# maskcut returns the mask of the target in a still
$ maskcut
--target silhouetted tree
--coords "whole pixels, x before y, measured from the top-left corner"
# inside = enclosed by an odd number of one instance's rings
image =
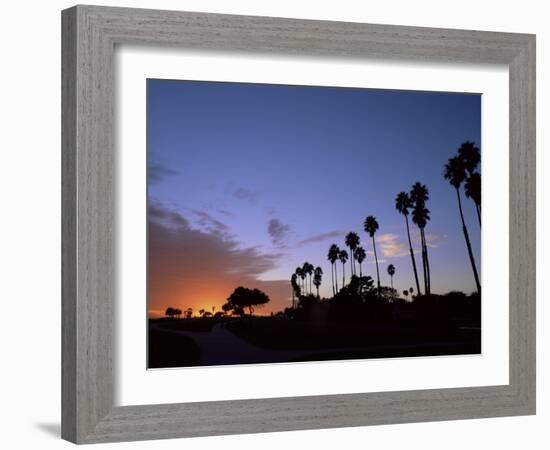
[[[403,295],[407,298],[408,298],[409,292],[408,290],[404,290],[403,293]]]
[[[360,238],[357,234],[353,232],[349,232],[346,236],[345,238],[345,242],[346,246],[350,249],[351,267],[351,274],[354,275],[355,273],[355,251],[358,246],[360,242]]]
[[[305,282],[306,274],[302,267],[297,267],[295,271],[295,272],[300,279],[301,281],[301,292],[304,293],[305,293]]]
[[[481,225],[481,175],[478,173],[474,173],[467,178],[465,185],[465,193],[466,197],[472,199],[475,203],[478,220],[480,227]]]
[[[360,277],[362,277],[362,263],[365,259],[366,257],[366,253],[364,249],[364,248],[359,246],[359,247],[356,248],[355,253],[355,258],[356,258],[360,268]]]
[[[425,290],[425,295],[430,295],[431,290],[430,275],[430,271],[428,253],[425,235],[425,227],[430,219],[429,210],[426,206],[426,203],[429,198],[428,188],[417,181],[412,187],[410,194],[410,198],[414,205],[414,208],[412,214],[412,221],[416,224],[420,231],[422,252],[423,267]]]
[[[387,268],[387,271],[390,276],[391,280],[391,286],[392,290],[394,288],[393,283],[393,276],[395,275],[396,269],[395,271],[395,267],[393,264],[389,264]]]
[[[185,312],[186,318],[192,318],[193,312],[193,310],[190,306]]]
[[[474,142],[467,141],[462,144],[458,150],[458,156],[462,161],[465,169],[468,174],[465,184],[465,192],[467,197],[473,200],[476,206],[476,210],[479,223],[481,227],[481,177],[476,171],[479,165],[481,158],[479,149]]]
[[[254,311],[254,306],[262,306],[270,301],[269,297],[264,293],[258,289],[251,289],[240,286],[238,286],[228,298],[226,303],[223,307],[224,311],[228,311],[230,310],[244,312],[245,307],[249,309],[249,314],[252,315]]]
[[[315,285],[317,292],[317,297],[320,298],[319,293],[319,288],[322,282],[322,278],[323,272],[321,267],[316,267],[314,271],[314,275],[313,284]]]
[[[345,286],[345,263],[347,262],[348,258],[348,254],[345,250],[341,250],[339,253],[339,259],[342,264],[343,268],[343,279],[342,286]]]
[[[202,316],[204,316],[205,312],[205,311],[204,309],[200,309],[199,311],[199,315]]]
[[[307,262],[304,262],[302,269],[307,276],[309,276],[309,292],[307,293],[311,294],[312,288],[312,276],[314,271],[314,267],[311,263]]]
[[[481,292],[481,287],[474,257],[470,241],[468,232],[463,213],[460,192],[460,187],[466,177],[466,171],[463,159],[458,156],[449,159],[447,164],[445,165],[443,174],[445,179],[454,187],[456,192],[460,216],[462,224],[463,232],[474,276],[478,294]]]
[[[182,313],[182,310],[178,308],[175,308],[174,311],[175,316],[178,318],[180,318]]]
[[[171,318],[173,318],[175,315],[175,309],[171,307],[168,307],[165,311],[165,315]]]
[[[372,216],[368,216],[364,222],[364,229],[369,235],[372,239],[375,259],[377,275],[377,288],[380,289],[380,282],[379,267],[378,263],[376,247],[375,242],[375,234],[379,227],[377,220]]]
[[[413,208],[413,203],[410,198],[408,194],[404,192],[400,192],[397,196],[395,202],[395,207],[397,211],[405,217],[406,227],[409,246],[413,270],[417,289],[418,292],[420,292],[420,288],[415,257],[412,245],[408,220],[409,210]]]
[[[340,249],[339,248],[336,244],[332,244],[329,249],[329,251],[327,257],[330,262],[333,269],[333,295],[334,295],[338,292],[337,275],[337,268],[335,264],[336,262],[339,258]]]
[[[298,277],[296,273],[293,273],[291,277],[292,297],[292,308],[295,308],[296,303],[296,299],[298,299],[299,298],[301,294],[301,290],[298,284],[297,279]]]

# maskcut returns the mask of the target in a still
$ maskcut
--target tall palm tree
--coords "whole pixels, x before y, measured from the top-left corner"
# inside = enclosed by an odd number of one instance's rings
[[[300,289],[301,287],[301,294],[304,295],[305,293],[305,282],[304,282],[306,275],[302,267],[297,267],[295,272],[300,279],[301,281]]]
[[[312,277],[314,270],[314,266],[308,262],[305,262],[302,268],[306,275],[307,276],[309,276],[309,292],[307,293],[311,294],[312,290]]]
[[[374,216],[368,216],[364,222],[364,229],[369,235],[372,239],[373,243],[374,254],[375,258],[377,275],[377,279],[378,293],[380,290],[380,281],[379,270],[375,240],[375,232],[379,229],[379,225]]]
[[[395,267],[393,264],[389,264],[387,268],[387,271],[390,276],[391,280],[391,287],[393,291],[394,286],[393,285],[393,276],[395,275],[396,269],[395,271]]]
[[[292,297],[292,308],[295,308],[296,300],[300,295],[300,289],[297,280],[298,277],[296,273],[293,273],[291,277]]]
[[[443,176],[456,190],[458,204],[463,231],[464,236],[474,276],[478,294],[481,292],[481,287],[474,257],[466,224],[464,218],[461,201],[460,190],[461,185],[466,177],[466,171],[463,159],[458,156],[450,158],[444,168]]]
[[[341,250],[339,253],[339,259],[342,264],[343,268],[343,276],[342,287],[346,286],[345,285],[345,263],[347,262],[348,258],[348,254],[345,250]]]
[[[417,289],[417,292],[420,293],[420,288],[417,269],[415,256],[414,253],[410,233],[409,222],[408,220],[409,210],[413,208],[413,203],[410,198],[408,194],[404,192],[400,192],[397,196],[395,202],[395,207],[397,211],[405,217],[406,227],[409,246],[413,270]]]
[[[336,270],[335,262],[338,260],[339,256],[340,249],[336,244],[332,244],[329,249],[327,256],[327,259],[331,262],[331,266],[332,270],[331,273],[332,279],[333,295],[335,295],[338,290]]]
[[[431,290],[430,270],[428,252],[425,235],[425,228],[430,218],[429,211],[426,207],[426,203],[429,198],[428,188],[417,181],[412,187],[410,194],[410,198],[413,203],[414,207],[412,214],[412,221],[416,224],[420,231],[422,252],[423,269],[425,289],[425,294],[430,296]]]
[[[314,277],[313,282],[316,288],[317,292],[317,297],[320,298],[319,293],[319,288],[322,282],[322,278],[323,272],[321,267],[316,267],[314,270]]]
[[[467,141],[462,143],[458,151],[458,155],[464,164],[464,168],[469,175],[472,175],[476,170],[480,162],[480,151],[474,142]]]
[[[481,225],[481,175],[477,172],[470,175],[467,179],[465,183],[465,193],[466,197],[472,199],[475,203],[478,220],[480,227]]]
[[[362,263],[365,259],[366,257],[366,253],[363,247],[360,246],[356,248],[355,253],[355,259],[356,257],[358,264],[359,262],[360,274],[361,279],[362,277]]]
[[[349,247],[350,251],[351,261],[351,275],[355,274],[355,251],[358,246],[360,242],[360,238],[357,234],[353,232],[350,232],[346,235],[345,240],[345,244]]]
[[[458,151],[458,157],[463,161],[464,168],[468,175],[465,185],[466,196],[474,201],[478,217],[478,221],[481,227],[481,178],[480,174],[476,171],[480,163],[481,158],[479,149],[474,142],[467,141],[462,143]]]

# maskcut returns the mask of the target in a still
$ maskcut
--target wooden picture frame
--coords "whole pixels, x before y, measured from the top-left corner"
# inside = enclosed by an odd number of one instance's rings
[[[89,443],[356,426],[380,424],[535,414],[535,39],[534,35],[318,21],[88,6],[76,6],[62,12],[62,174],[62,234],[62,438],[77,443]],[[509,67],[510,185],[509,385],[495,386],[245,400],[114,407],[113,394],[114,224],[113,52],[116,44],[126,43],[227,51],[231,50],[357,58],[384,58],[426,61],[504,64]]]

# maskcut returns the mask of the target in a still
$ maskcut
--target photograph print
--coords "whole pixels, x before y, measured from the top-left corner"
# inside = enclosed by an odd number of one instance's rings
[[[355,88],[147,79],[147,268],[148,368],[286,363],[379,358],[481,354],[481,94],[426,92]]]

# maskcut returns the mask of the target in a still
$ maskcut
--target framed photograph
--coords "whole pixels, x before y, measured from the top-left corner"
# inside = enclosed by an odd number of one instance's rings
[[[87,6],[77,6],[63,11],[63,305],[62,436],[76,444],[535,414],[535,39],[534,35]]]

